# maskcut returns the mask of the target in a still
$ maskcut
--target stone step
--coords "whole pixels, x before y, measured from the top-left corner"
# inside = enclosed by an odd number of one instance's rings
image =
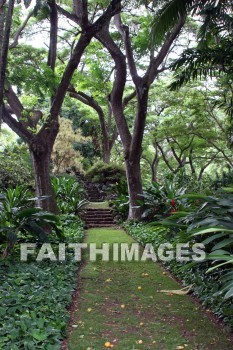
[[[111,209],[107,208],[88,208],[85,213],[84,220],[85,218],[86,228],[103,227],[111,227],[115,225],[114,219],[113,218]]]
[[[86,222],[87,220],[90,221],[91,220],[100,221],[100,220],[104,221],[108,220],[106,221],[113,220],[113,218],[111,217],[100,217],[94,216],[96,217],[85,217]]]
[[[91,220],[89,219],[84,221],[86,221],[86,223],[114,223],[114,220],[113,219],[109,219],[103,220],[104,219],[100,220],[92,219]]]
[[[96,216],[100,217],[105,216],[103,217],[107,216],[112,217],[112,214],[110,213],[87,213],[85,214],[86,218],[88,216]]]
[[[89,201],[91,202],[95,202],[102,201],[103,202],[104,201],[102,197],[98,198],[89,197]]]
[[[91,224],[88,224],[87,227],[88,228],[104,227],[113,227],[116,225],[114,224],[110,225],[112,224],[93,224],[95,225]]]
[[[111,209],[107,208],[88,208],[87,207],[86,212],[111,212]]]
[[[98,199],[102,199],[104,197],[98,196],[90,196],[88,197],[91,201],[91,199],[96,199],[94,200]]]
[[[93,215],[91,216],[85,216],[85,219],[92,220],[111,220],[114,218],[110,215],[105,216],[103,215],[99,216],[97,215]]]

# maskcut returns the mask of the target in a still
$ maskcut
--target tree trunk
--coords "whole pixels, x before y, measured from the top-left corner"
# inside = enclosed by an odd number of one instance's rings
[[[102,135],[103,139],[102,146],[103,162],[109,164],[110,162],[110,155],[111,151],[110,147],[109,140],[104,137],[104,134]]]
[[[142,186],[142,182],[140,164],[142,148],[142,142],[144,133],[146,116],[147,115],[148,95],[149,88],[142,83],[137,88],[137,111],[134,126],[134,130],[129,150],[129,152],[125,146],[126,153],[125,151],[126,169],[130,205],[129,208],[129,214],[128,219],[133,220],[140,220],[142,213],[142,208],[138,201],[139,200],[143,200],[142,196],[139,195],[143,193]]]
[[[138,204],[138,200],[142,200],[142,197],[139,195],[143,193],[142,188],[142,183],[140,167],[140,157],[136,157],[138,158],[132,160],[128,159],[125,160],[126,166],[126,171],[128,187],[129,199],[129,210],[128,219],[131,220],[139,220],[141,219],[142,209],[139,203]]]
[[[42,147],[38,144],[34,145],[34,146],[30,148],[30,152],[33,164],[34,173],[35,177],[36,195],[38,198],[36,201],[36,205],[42,208],[47,211],[57,214],[58,210],[53,189],[51,182],[50,174],[51,158],[51,151],[46,147]],[[48,198],[42,199],[39,198],[43,196],[48,196]]]
[[[158,158],[154,161],[153,162],[151,166],[152,178],[152,182],[157,182],[157,173],[159,160]]]

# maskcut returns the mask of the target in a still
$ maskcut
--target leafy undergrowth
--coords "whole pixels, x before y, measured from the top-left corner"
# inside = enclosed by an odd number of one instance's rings
[[[193,350],[197,349],[228,350],[232,347],[232,342],[228,339],[229,333],[224,329],[213,323],[203,312],[200,306],[187,295],[174,295],[157,292],[162,289],[180,289],[179,285],[158,265],[149,260],[145,262],[136,261],[130,262],[104,262],[99,259],[95,262],[88,261],[86,255],[86,263],[80,272],[81,286],[77,302],[74,306],[75,311],[71,320],[71,330],[68,341],[69,350],[83,349],[88,350],[101,350],[112,345],[114,349],[125,350],[169,350],[182,349]],[[104,242],[113,243],[132,243],[132,239],[123,230],[111,229],[93,229],[88,231],[88,243],[94,242],[100,245]]]
[[[70,255],[65,262],[51,262],[47,261],[37,262],[20,262],[16,257],[2,260],[0,260],[0,273],[1,277],[0,294],[0,349],[8,350],[31,349],[55,350],[60,348],[62,339],[66,336],[66,327],[68,319],[68,312],[66,308],[71,303],[71,295],[77,283],[77,276],[78,264],[74,262]],[[69,242],[81,242],[83,238],[83,233],[82,224],[76,221],[76,219],[66,220],[63,224],[65,228],[65,234]]]
[[[164,262],[165,267],[171,271],[173,275],[177,276],[179,278],[187,285],[193,284],[193,292],[197,295],[199,299],[206,308],[210,308],[219,318],[223,319],[226,324],[233,328],[233,303],[232,298],[224,300],[222,295],[217,294],[220,287],[220,283],[219,279],[222,275],[219,273],[211,274],[207,274],[207,271],[210,266],[210,263],[195,264],[193,265],[188,264],[184,269],[184,264],[174,260]],[[176,244],[183,238],[178,235],[161,226],[154,226],[149,224],[137,223],[129,223],[125,225],[125,227],[132,237],[143,245],[151,242],[157,252],[159,245],[169,241],[169,243]]]

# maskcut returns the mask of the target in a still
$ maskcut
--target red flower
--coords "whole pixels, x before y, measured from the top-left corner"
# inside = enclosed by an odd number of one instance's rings
[[[175,199],[172,199],[170,203],[172,207],[174,207],[176,203]]]

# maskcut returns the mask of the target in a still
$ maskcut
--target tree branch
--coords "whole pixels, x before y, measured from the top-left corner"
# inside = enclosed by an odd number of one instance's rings
[[[167,159],[165,154],[162,148],[157,141],[156,144],[158,148],[159,149],[163,159],[165,163],[169,169],[172,173],[175,173],[175,171],[172,167]]]
[[[4,6],[3,8],[5,2],[3,1],[1,5],[0,12],[2,18],[0,19],[5,19],[5,26],[4,25],[4,21],[1,26],[2,32],[0,35],[2,36],[2,42],[0,42],[0,126],[1,124],[3,109],[3,103],[4,89],[6,74],[7,60],[9,44],[11,26],[12,22],[12,18],[14,9],[14,0],[9,0],[8,6],[8,10],[5,18],[5,11]]]
[[[109,24],[107,25],[100,32],[96,34],[96,37],[103,45],[109,52],[115,63],[116,70],[116,74],[112,90],[109,98],[114,115],[118,131],[121,136],[122,142],[124,146],[125,155],[128,154],[130,147],[132,137],[129,130],[126,119],[124,115],[123,102],[123,95],[126,82],[126,74],[127,76],[125,57],[119,48],[113,40],[109,32]]]
[[[105,120],[105,116],[103,110],[96,100],[95,102],[93,98],[82,92],[81,91],[77,92],[75,90],[73,87],[71,87],[67,90],[71,93],[69,93],[70,97],[76,98],[76,99],[92,108],[97,112],[99,119],[101,129],[103,140],[103,147],[109,147],[109,136],[108,131]]]
[[[162,63],[168,53],[170,48],[174,41],[178,36],[185,22],[185,16],[180,16],[179,20],[177,24],[173,29],[172,31],[167,37],[158,54],[155,58],[152,59],[145,75],[144,78],[148,85],[152,84],[158,72],[158,68]]]
[[[198,177],[198,181],[200,181],[202,178],[204,172],[207,167],[215,160],[219,153],[218,151],[217,153],[213,155],[210,159],[201,169]]]
[[[31,13],[30,11],[22,24],[19,28],[14,35],[13,41],[8,48],[13,49],[17,47],[19,38],[22,32],[25,28],[28,22],[32,16],[34,12],[35,11],[31,11]]]
[[[3,120],[17,135],[21,137],[29,143],[33,138],[33,134],[32,134],[24,127],[22,123],[13,118],[5,107],[4,105],[3,108]]]
[[[171,150],[175,158],[179,165],[183,164],[182,163],[181,157],[178,156],[176,152],[174,147],[170,144],[170,141],[168,137],[166,139],[171,148]],[[178,144],[177,140],[176,143]]]
[[[5,90],[5,95],[7,99],[7,101],[11,108],[13,112],[22,123],[24,121],[20,120],[22,118],[22,114],[24,109],[22,104],[21,103],[19,99],[15,93],[11,85],[8,84],[8,85]]]
[[[135,97],[136,97],[136,90],[133,91],[133,92],[126,96],[125,97],[123,100],[123,109],[125,109],[129,102]]]
[[[189,162],[192,174],[196,174],[196,171],[193,164],[193,157],[192,156],[193,152],[193,148],[191,148],[189,154]]]
[[[57,50],[57,44],[58,24],[58,14],[55,0],[49,0],[48,3],[48,4],[50,8],[50,40],[48,56],[48,61],[47,63],[50,68],[54,71],[56,62]]]
[[[79,24],[79,19],[77,15],[73,14],[72,14],[64,9],[59,5],[58,4],[56,5],[58,12],[59,10],[59,14],[60,13],[67,18],[78,24]]]
[[[111,17],[115,15],[120,9],[121,0],[112,0],[107,9],[101,17],[97,19],[95,23],[91,25],[83,31],[75,47],[72,55],[68,63],[64,72],[60,83],[55,94],[52,105],[50,111],[50,115],[48,118],[47,122],[41,129],[40,132],[44,132],[48,125],[45,125],[53,122],[55,117],[56,120],[60,112],[61,107],[64,100],[65,95],[70,84],[71,79],[80,62],[83,53],[93,37],[102,29],[104,25],[110,21]]]
[[[118,30],[121,35],[125,45],[127,59],[131,76],[133,81],[136,87],[139,83],[139,82],[141,79],[138,74],[136,64],[134,59],[133,52],[130,39],[129,32],[129,28],[126,26],[122,24],[121,18],[120,14],[116,14],[114,17],[114,21],[116,26]]]
[[[206,141],[217,150],[221,153],[222,153],[223,156],[232,167],[233,167],[233,162],[228,156],[225,152],[225,151],[215,144],[216,143],[212,141],[207,138],[206,138],[202,135],[196,132],[195,135]]]

